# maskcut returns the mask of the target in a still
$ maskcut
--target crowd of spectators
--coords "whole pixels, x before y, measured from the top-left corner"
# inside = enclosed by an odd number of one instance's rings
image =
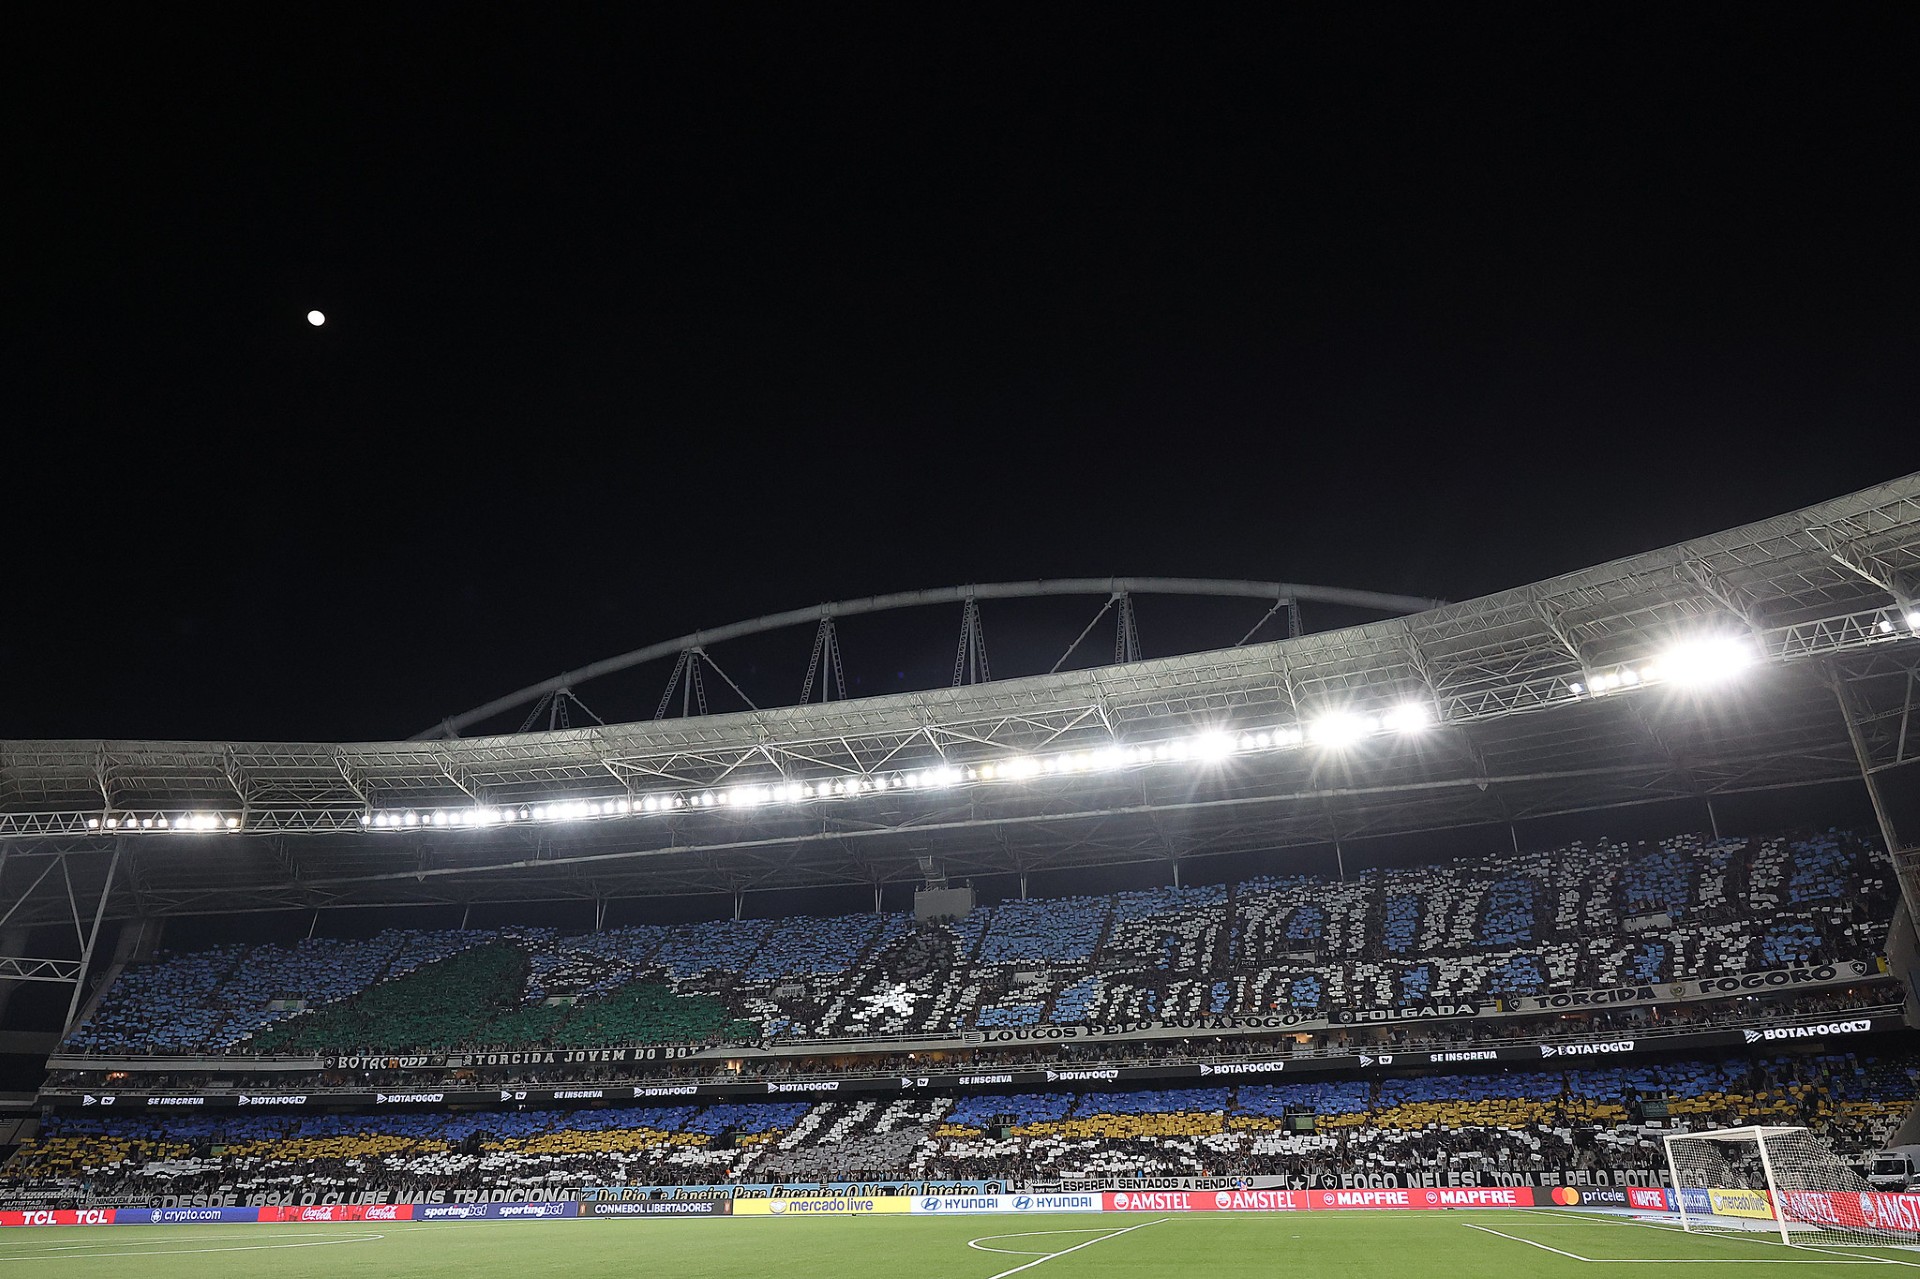
[[[1858,1158],[1882,1143],[1920,1094],[1920,1056],[1824,1054],[1668,1062],[1659,1065],[1099,1092],[985,1093],[876,1100],[540,1109],[479,1113],[101,1115],[91,1112],[53,1116],[0,1174],[0,1191],[30,1185],[73,1184],[99,1195],[208,1194],[256,1195],[300,1191],[415,1194],[451,1190],[886,1178],[1009,1178],[1024,1181],[1157,1175],[1278,1175],[1305,1180],[1398,1171],[1469,1176],[1503,1171],[1654,1168],[1664,1127],[1646,1118],[1647,1102],[1662,1100],[1673,1123],[1693,1127],[1759,1122],[1806,1125],[1844,1157]]]
[[[963,1034],[969,1030],[1048,1025],[1102,1025],[1286,1012],[1312,1018],[1446,1000],[1503,998],[1666,982],[1827,962],[1867,964],[1876,958],[1897,893],[1888,861],[1869,839],[1832,831],[1761,839],[1685,836],[1647,844],[1598,843],[1367,872],[1351,879],[1296,877],[994,905],[942,924],[883,914],[814,919],[732,920],[564,935],[549,929],[393,930],[374,938],[215,948],[129,966],[66,1042],[70,1053],[348,1055],[637,1044],[715,1044]]]

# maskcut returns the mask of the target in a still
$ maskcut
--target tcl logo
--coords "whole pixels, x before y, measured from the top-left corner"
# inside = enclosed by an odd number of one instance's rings
[[[65,1209],[61,1210],[26,1210],[0,1214],[0,1224],[27,1226],[62,1225],[99,1225],[112,1224],[114,1217],[114,1209],[85,1209],[77,1210]]]

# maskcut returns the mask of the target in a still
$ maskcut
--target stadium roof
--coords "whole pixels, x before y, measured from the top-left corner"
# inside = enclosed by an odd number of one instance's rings
[[[1332,632],[1172,658],[909,694],[511,736],[354,744],[23,741],[0,743],[0,927],[82,916],[110,877],[105,917],[367,904],[455,903],[916,882],[936,870],[958,877],[1270,849],[1841,780],[1911,761],[1920,741],[1907,727],[1920,665],[1920,474],[1786,515],[1467,602]],[[1726,683],[1699,688],[1670,654],[1706,639],[1752,664]],[[1355,740],[1322,741],[1330,724]]]

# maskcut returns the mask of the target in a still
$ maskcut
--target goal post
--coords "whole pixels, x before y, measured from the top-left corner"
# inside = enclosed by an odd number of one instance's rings
[[[1663,1139],[1675,1208],[1685,1232],[1775,1231],[1785,1245],[1891,1246],[1920,1244],[1920,1213],[1888,1209],[1884,1202],[1894,1197],[1875,1194],[1870,1185],[1807,1128],[1796,1126],[1750,1126],[1668,1135]]]

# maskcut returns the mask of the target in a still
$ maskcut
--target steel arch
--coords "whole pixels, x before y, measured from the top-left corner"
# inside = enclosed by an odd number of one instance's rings
[[[446,719],[412,736],[410,742],[456,737],[462,729],[556,693],[569,692],[578,684],[711,644],[835,618],[986,599],[1020,599],[1084,595],[1178,595],[1269,600],[1277,604],[1304,601],[1341,605],[1397,615],[1420,612],[1440,606],[1446,601],[1360,590],[1281,582],[1165,577],[1062,578],[980,584],[899,592],[784,611],[670,639],[565,672]]]

